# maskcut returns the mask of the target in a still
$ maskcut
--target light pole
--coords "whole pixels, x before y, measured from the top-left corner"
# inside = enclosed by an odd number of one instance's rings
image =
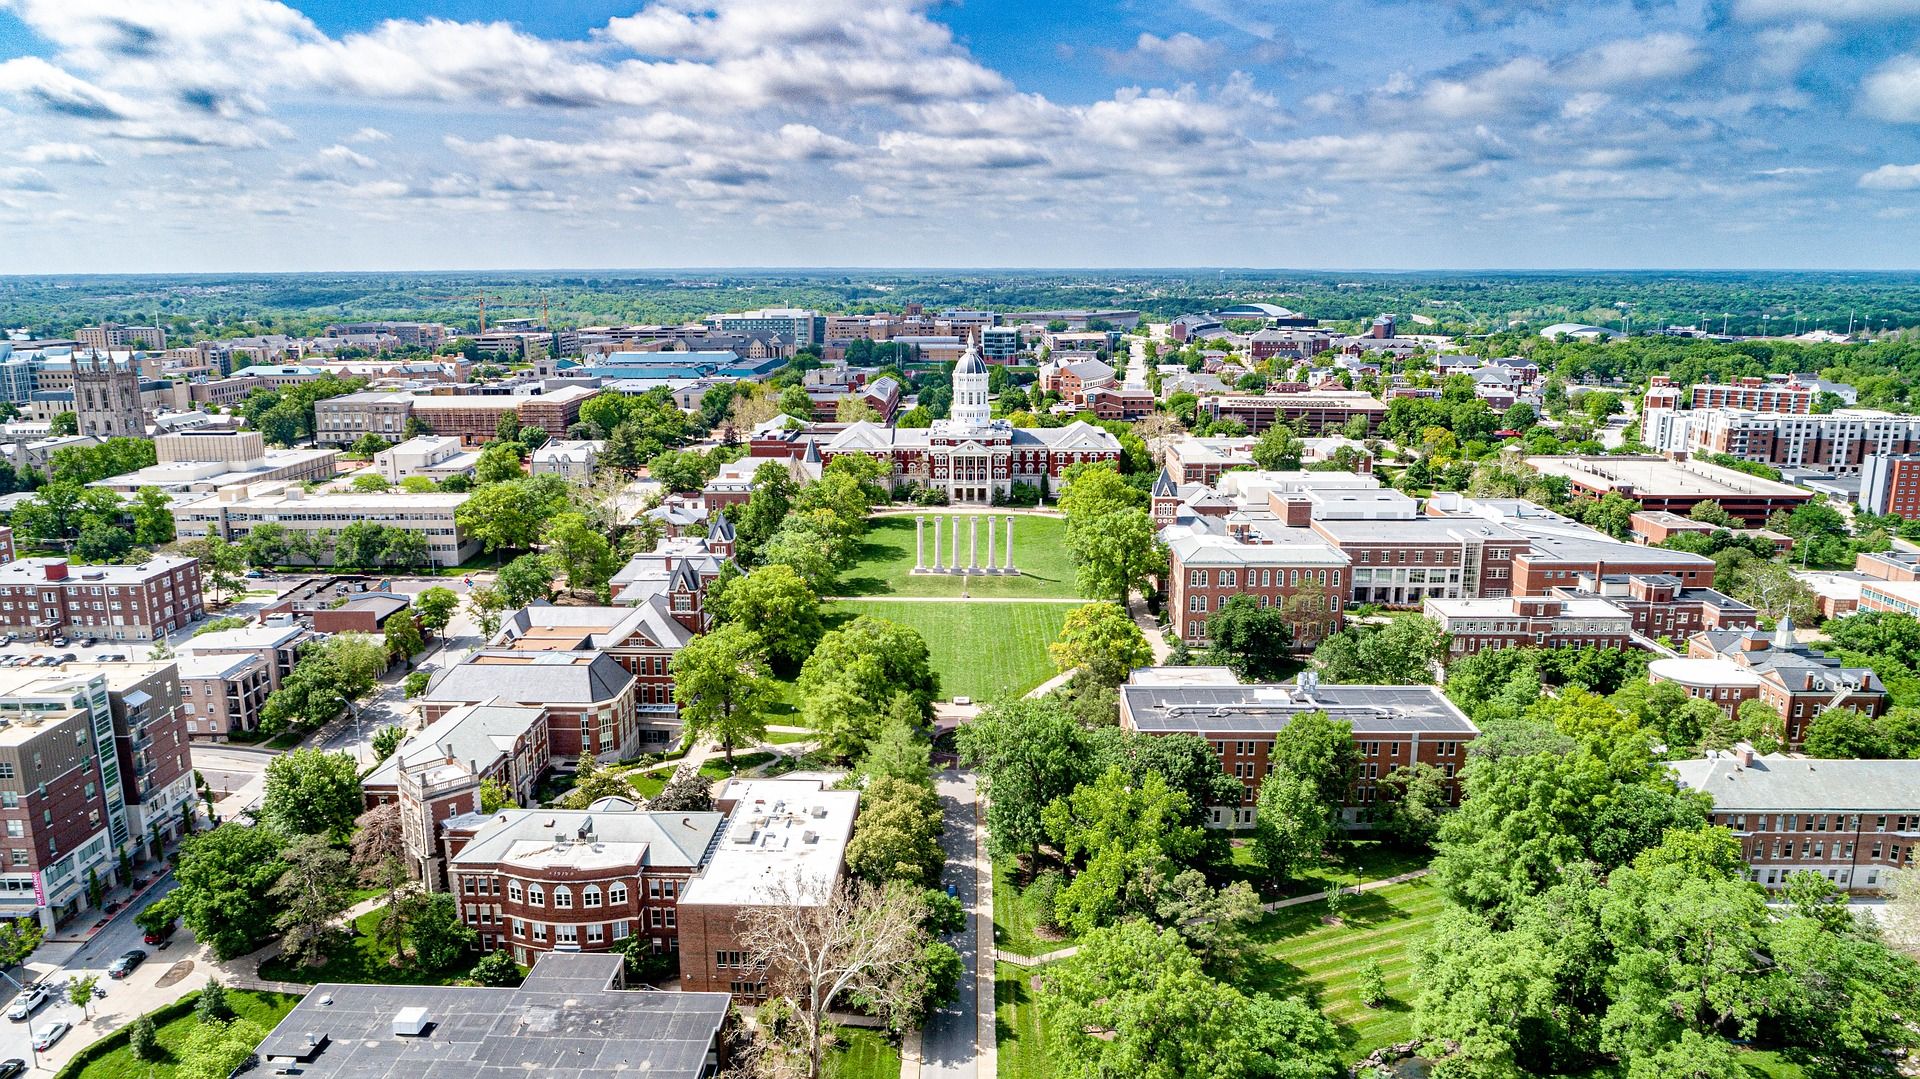
[[[38,1051],[32,1028],[32,1012],[30,1008],[25,1019],[26,1027],[29,1038],[29,1046],[33,1069],[38,1071]],[[0,971],[0,977],[4,977],[8,982],[12,984],[24,994],[27,989],[11,975],[4,971]]]

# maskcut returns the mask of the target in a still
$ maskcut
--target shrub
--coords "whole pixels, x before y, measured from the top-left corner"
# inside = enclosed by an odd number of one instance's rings
[[[227,1000],[225,987],[214,978],[210,977],[201,993],[195,1007],[196,1017],[203,1023],[218,1023],[232,1020],[235,1014]]]
[[[153,1019],[147,1015],[140,1015],[128,1026],[128,1042],[130,1050],[136,1059],[150,1062],[159,1060],[161,1055],[157,1041],[157,1029]]]
[[[1057,898],[1063,885],[1061,874],[1049,870],[1038,875],[1027,889],[1027,897],[1036,909],[1040,925],[1051,931],[1058,931],[1060,927],[1057,912]]]

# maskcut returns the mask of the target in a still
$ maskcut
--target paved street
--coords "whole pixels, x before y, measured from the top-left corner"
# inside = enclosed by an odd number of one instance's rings
[[[976,873],[978,866],[975,779],[970,773],[942,772],[937,787],[943,806],[946,829],[941,841],[947,857],[941,884],[953,886],[970,913],[968,928],[952,942],[964,960],[965,972],[956,1004],[942,1008],[929,1019],[922,1038],[922,1075],[930,1079],[980,1079],[979,1057],[983,1036],[990,1047],[993,1035],[991,966],[985,970],[984,995],[989,1004],[983,1017],[979,1003],[981,998],[980,941],[991,937],[992,916],[978,892]],[[990,1079],[991,1069],[983,1074]]]

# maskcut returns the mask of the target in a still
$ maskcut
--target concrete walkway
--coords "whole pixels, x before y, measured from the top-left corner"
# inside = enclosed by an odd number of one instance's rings
[[[1146,639],[1153,654],[1153,661],[1156,666],[1167,666],[1173,649],[1167,644],[1164,633],[1148,610],[1145,597],[1137,591],[1130,594],[1127,610]]]
[[[1031,956],[994,949],[994,961],[1026,967],[1035,967],[1072,957],[1078,950],[1077,946],[1067,946],[1038,956]],[[1424,877],[1429,873],[1428,868],[1338,889],[1346,894],[1361,894]],[[1321,891],[1262,904],[1262,909],[1270,913],[1286,908],[1325,900],[1333,889]]]
[[[902,1049],[902,1075],[908,1079],[992,1079],[994,1072],[993,966],[986,958],[992,950],[991,866],[985,856],[976,783],[972,774],[948,771],[936,780],[946,827],[940,839],[947,861],[942,874],[943,884],[952,887],[968,913],[966,927],[951,941],[963,960],[964,971],[957,1000],[934,1011],[918,1038],[908,1038]]]
[[[1024,694],[1025,698],[1036,699],[1044,697],[1068,684],[1079,669],[1074,668],[1057,675]]]

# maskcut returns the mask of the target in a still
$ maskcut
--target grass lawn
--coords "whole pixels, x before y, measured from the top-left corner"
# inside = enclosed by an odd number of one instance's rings
[[[156,1031],[158,1043],[167,1054],[160,1062],[138,1061],[124,1044],[90,1063],[78,1073],[77,1079],[126,1079],[133,1076],[142,1079],[168,1079],[177,1073],[173,1054],[182,1048],[188,1035],[198,1024],[197,1018],[190,1012],[160,1025]],[[225,997],[237,1016],[254,1022],[269,1031],[292,1010],[301,998],[295,995],[249,991],[229,988]]]
[[[772,759],[775,755],[766,751],[752,752],[735,751],[732,769],[729,768],[723,756],[716,756],[702,765],[698,773],[704,778],[717,781],[739,773],[748,771]]]
[[[1019,872],[1017,864],[1012,858],[995,858],[993,891],[995,944],[1005,950],[1029,956],[1040,955],[1071,944],[1071,937],[1043,937],[1038,930],[1042,912],[1038,904],[1013,883]]]
[[[1030,981],[1035,972],[1023,967],[1002,963],[996,965],[995,976],[997,1071],[999,1079],[1050,1079],[1053,1073],[1044,1042],[1038,1007]]]
[[[874,517],[856,550],[853,563],[841,576],[836,594],[847,596],[961,596],[964,580],[960,576],[911,574],[915,561],[915,518],[909,515]],[[1007,577],[967,576],[965,583],[968,595],[986,597],[1079,599],[1075,571],[1065,545],[1065,523],[1063,518],[1015,514],[1014,564],[1021,574]],[[952,516],[938,507],[927,510],[925,558],[932,565],[934,516]],[[986,565],[987,515],[961,512],[956,516],[982,518],[977,525],[981,566]],[[1004,515],[998,515],[995,527],[996,561],[1004,555],[1005,531]],[[947,524],[942,532],[941,561],[949,561],[952,524]],[[961,521],[962,555],[968,550],[969,522]]]
[[[671,771],[658,773],[633,775],[626,776],[628,783],[640,797],[650,799],[658,796],[666,787]]]
[[[1302,996],[1336,1022],[1345,1038],[1348,1060],[1356,1060],[1381,1045],[1408,1040],[1412,1029],[1413,965],[1407,947],[1423,934],[1444,909],[1445,899],[1437,887],[1422,879],[1348,898],[1341,925],[1323,925],[1324,904],[1317,902],[1281,910],[1264,919],[1253,931],[1255,946],[1246,957],[1247,974],[1239,983],[1245,990]],[[1358,998],[1359,968],[1366,959],[1378,959],[1386,977],[1389,999],[1383,1006],[1369,1009]]]
[[[763,740],[766,744],[782,745],[791,744],[815,739],[819,736],[811,731],[770,731]]]
[[[1072,606],[1056,603],[926,603],[861,599],[829,604],[829,615],[875,615],[915,629],[926,639],[934,668],[941,677],[941,697],[968,696],[982,702],[1027,691],[1057,673],[1045,650],[1057,637]]]
[[[1361,840],[1343,844],[1336,859],[1307,871],[1277,888],[1264,886],[1252,844],[1238,844],[1233,847],[1231,864],[1218,864],[1210,871],[1224,880],[1245,879],[1259,887],[1267,900],[1320,892],[1336,884],[1346,887],[1399,875],[1424,868],[1432,857],[1430,852],[1408,850],[1378,841]]]
[[[473,952],[452,969],[438,972],[420,970],[410,966],[395,967],[388,962],[390,953],[373,938],[382,911],[376,908],[354,920],[354,937],[324,964],[314,967],[294,964],[283,957],[277,957],[260,963],[260,976],[266,980],[313,984],[324,982],[401,985],[452,985],[464,980],[481,953]]]
[[[838,1034],[841,1044],[826,1057],[823,1070],[826,1079],[897,1079],[901,1071],[900,1050],[877,1031],[844,1027]]]

